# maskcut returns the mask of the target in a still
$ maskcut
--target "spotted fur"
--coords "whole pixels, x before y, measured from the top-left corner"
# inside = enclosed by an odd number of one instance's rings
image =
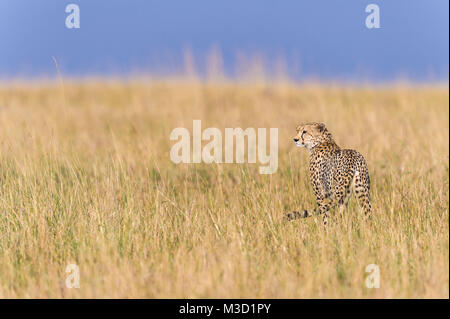
[[[316,198],[317,208],[312,211],[304,210],[301,212],[296,211],[286,214],[285,219],[290,220],[308,217],[315,215],[322,214],[324,225],[328,225],[328,215],[330,209],[338,206],[341,213],[343,213],[351,195],[352,189],[354,189],[355,194],[363,209],[366,216],[370,216],[371,212],[370,193],[370,181],[369,174],[365,159],[361,154],[354,150],[346,149],[341,149],[335,142],[332,136],[323,123],[307,123],[297,127],[297,134],[294,138],[295,144],[300,147],[304,147],[310,152],[310,161],[309,170],[310,180]]]

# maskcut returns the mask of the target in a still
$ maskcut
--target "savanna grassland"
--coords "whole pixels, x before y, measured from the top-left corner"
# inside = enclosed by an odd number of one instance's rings
[[[95,81],[36,84],[3,84],[0,88],[0,297],[75,298],[93,297],[186,298],[449,298],[449,86],[413,86],[359,87],[311,84],[249,84],[143,80],[125,82]],[[308,156],[306,151],[295,147],[292,141],[296,125],[307,121],[324,121],[341,147],[358,149],[365,157],[371,174],[373,218],[367,221],[353,198],[345,215],[333,214],[326,231],[319,217],[283,223],[283,213],[314,206],[314,197],[308,181]],[[256,164],[174,164],[170,159],[170,132],[177,127],[192,129],[193,119],[201,119],[203,128],[216,126],[223,132],[226,127],[279,128],[279,169],[272,175],[260,175]],[[68,289],[65,285],[67,264],[77,264],[80,269],[80,288]],[[365,284],[368,264],[377,264],[380,270],[380,289],[368,289]]]

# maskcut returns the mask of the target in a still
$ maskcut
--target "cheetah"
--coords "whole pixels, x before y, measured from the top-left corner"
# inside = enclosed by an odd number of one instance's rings
[[[317,208],[312,211],[304,210],[301,213],[297,211],[292,212],[285,215],[286,220],[290,220],[309,217],[313,215],[323,214],[323,224],[327,227],[329,210],[339,205],[339,213],[343,214],[350,198],[352,189],[355,191],[355,195],[360,203],[366,216],[370,217],[371,212],[370,193],[369,195],[370,185],[369,174],[365,159],[361,154],[354,150],[348,149],[342,149],[337,145],[332,136],[323,123],[314,123],[301,124],[296,128],[297,134],[293,139],[297,147],[305,147],[309,152],[310,158],[309,171],[310,179],[317,203]]]

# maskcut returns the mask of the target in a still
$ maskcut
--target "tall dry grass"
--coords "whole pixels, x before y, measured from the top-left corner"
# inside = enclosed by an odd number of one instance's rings
[[[175,82],[90,82],[59,85],[9,84],[0,88],[0,297],[171,297],[191,297],[322,298],[449,297],[449,87],[414,87],[397,85],[383,88],[280,84],[210,84]],[[334,215],[326,232],[319,217],[286,223],[281,219],[285,211],[313,207],[314,199],[307,177],[307,152],[295,147],[291,141],[296,124],[305,121],[325,121],[340,146],[359,150],[368,161],[372,182],[373,220],[365,221],[354,199],[344,216]],[[193,119],[201,119],[203,127],[279,127],[279,168],[275,175],[259,175],[257,164],[173,164],[169,158],[171,129],[179,126],[191,128]],[[80,266],[80,289],[65,288],[66,266],[72,262]],[[367,289],[365,268],[369,263],[380,267],[381,285],[380,289]]]

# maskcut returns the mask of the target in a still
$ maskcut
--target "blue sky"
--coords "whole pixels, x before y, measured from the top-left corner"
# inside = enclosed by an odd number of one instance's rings
[[[134,0],[0,0],[0,79],[48,76],[53,77],[56,71],[51,56],[57,57],[64,76],[115,75],[129,75],[135,73],[178,73],[183,67],[183,53],[189,47],[199,69],[203,70],[208,53],[213,47],[220,48],[225,72],[235,76],[240,56],[260,56],[268,67],[275,65],[278,58],[284,60],[289,74],[298,79],[390,81],[400,79],[415,81],[448,81],[449,51],[449,0],[312,0],[308,1],[222,0],[156,1]],[[371,3],[379,4],[381,29],[369,29],[365,27],[366,6]],[[70,2],[80,6],[80,29],[67,29],[65,25],[66,15],[65,8]]]

